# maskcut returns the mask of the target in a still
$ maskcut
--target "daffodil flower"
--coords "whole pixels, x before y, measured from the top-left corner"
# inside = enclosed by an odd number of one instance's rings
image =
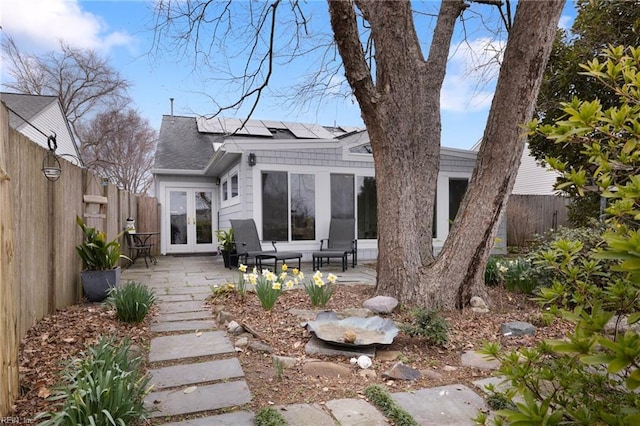
[[[243,264],[240,264],[238,270],[239,268],[239,271],[244,273],[245,272],[247,271],[247,265]]]
[[[294,268],[292,271],[293,275],[298,275],[300,272],[298,268]]]
[[[281,272],[280,277],[280,278],[283,282],[287,277],[287,272],[283,272],[285,271]]]
[[[331,273],[327,276],[327,280],[332,284],[336,282],[337,278],[337,276],[332,273]]]
[[[282,271],[285,272],[289,269],[288,268],[287,264],[283,264],[282,267]]]
[[[292,280],[288,280],[285,285],[287,289],[291,289],[295,286],[295,282]]]
[[[272,289],[276,290],[280,290],[281,288],[281,283],[277,281],[274,281],[272,285]]]

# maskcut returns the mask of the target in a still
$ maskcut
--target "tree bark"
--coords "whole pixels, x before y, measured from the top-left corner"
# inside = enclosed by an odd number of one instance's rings
[[[467,5],[461,0],[446,0],[442,2],[427,61],[423,57],[414,27],[410,2],[355,0],[369,24],[375,48],[375,80],[372,75],[360,41],[353,2],[348,0],[329,0],[329,7],[332,26],[347,78],[360,105],[372,144],[378,193],[378,253],[376,293],[395,296],[403,303],[432,308],[448,309],[465,305],[473,295],[486,296],[483,280],[484,271],[503,211],[514,181],[525,138],[521,125],[530,119],[564,0],[531,1],[521,0],[518,5],[477,163],[464,200],[443,249],[435,260],[432,248],[432,220],[440,157],[440,94],[455,21]]]

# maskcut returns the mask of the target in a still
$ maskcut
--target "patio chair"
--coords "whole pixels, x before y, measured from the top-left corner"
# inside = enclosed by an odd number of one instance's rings
[[[342,262],[342,270],[345,271],[348,265],[348,256],[352,256],[352,268],[357,264],[357,240],[355,237],[355,219],[340,219],[332,218],[330,223],[329,238],[321,240],[320,251],[312,252],[313,269],[316,270],[323,266],[324,258],[329,263],[330,258],[340,258]]]
[[[231,220],[231,226],[233,230],[236,250],[238,258],[241,259],[243,264],[248,264],[250,258],[255,260],[254,263],[260,269],[262,269],[262,260],[274,260],[274,271],[276,271],[278,261],[285,263],[286,260],[294,259],[298,259],[298,270],[301,266],[302,253],[298,252],[277,252],[276,241],[272,241],[273,250],[263,250],[261,244],[255,223],[253,219],[246,219],[244,220]]]

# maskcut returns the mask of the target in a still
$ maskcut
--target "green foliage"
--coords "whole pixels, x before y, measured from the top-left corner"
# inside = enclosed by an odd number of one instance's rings
[[[366,397],[383,412],[385,416],[391,420],[394,425],[401,426],[417,426],[418,424],[412,416],[395,402],[387,390],[379,385],[373,385],[366,387],[364,392]]]
[[[92,271],[107,270],[115,268],[121,258],[129,259],[121,253],[119,240],[120,234],[111,242],[106,242],[106,234],[94,228],[87,227],[81,218],[77,215],[76,222],[81,228],[84,234],[84,242],[76,247],[76,251],[82,260],[84,269]]]
[[[329,274],[326,281],[324,280],[321,271],[316,271],[313,276],[311,281],[302,281],[303,286],[310,299],[311,303],[314,307],[325,307],[333,294],[334,290],[334,285],[337,277],[333,274]]]
[[[228,232],[222,229],[216,230],[216,237],[218,240],[218,242],[222,248],[222,250],[230,252],[233,251],[234,240],[233,239],[233,228],[229,228]]]
[[[402,324],[400,327],[401,330],[413,337],[418,336],[426,337],[429,344],[440,345],[445,344],[448,340],[449,323],[435,310],[429,310],[422,308],[416,308],[411,311],[412,320],[410,324]]]
[[[500,258],[495,256],[491,256],[488,260],[485,271],[484,280],[486,285],[493,286],[497,285],[501,283],[501,278],[499,269],[500,263]]]
[[[259,410],[254,419],[254,424],[257,426],[286,426],[287,424],[283,416],[279,412],[274,409],[270,407],[266,407]]]
[[[625,45],[636,46],[640,45],[640,5],[638,1],[602,1],[578,0],[576,3],[577,15],[570,32],[565,30],[559,30],[546,68],[537,102],[536,116],[542,124],[552,124],[563,118],[565,113],[561,107],[559,102],[569,102],[575,97],[583,99],[599,99],[604,109],[618,104],[616,93],[592,76],[584,74],[581,65],[602,52],[609,45]],[[539,161],[545,161],[546,157],[555,157],[574,166],[583,165],[590,168],[589,157],[582,152],[581,144],[556,144],[542,135],[536,135],[529,139],[529,147],[534,157]],[[565,192],[574,198],[569,209],[569,220],[573,226],[584,226],[589,218],[597,218],[599,214],[599,200],[597,194],[589,194],[585,197],[577,197],[573,188],[566,188]]]
[[[116,312],[116,316],[120,321],[132,323],[136,323],[141,322],[145,318],[155,301],[155,295],[153,291],[143,284],[131,280],[119,287],[115,287],[110,290],[107,303],[114,307]]]
[[[536,254],[537,265],[550,273],[551,286],[541,289],[538,300],[549,313],[561,316],[576,326],[563,340],[541,342],[533,348],[522,349],[518,352],[502,353],[496,345],[485,346],[485,352],[502,361],[498,372],[509,379],[524,401],[514,409],[497,411],[498,418],[512,424],[606,424],[627,425],[640,423],[640,401],[635,390],[640,387],[640,338],[635,331],[618,332],[618,328],[624,317],[630,325],[640,320],[640,208],[640,113],[640,49],[614,47],[606,50],[604,58],[593,60],[582,66],[587,76],[602,83],[617,99],[616,105],[606,108],[598,101],[582,101],[576,98],[562,105],[565,116],[553,125],[534,123],[530,127],[559,144],[579,144],[589,164],[574,164],[557,158],[549,160],[549,164],[562,173],[562,185],[580,195],[595,191],[608,200],[599,241],[592,242],[587,239],[555,239]],[[605,332],[605,327],[613,319],[614,333]]]
[[[538,284],[537,280],[533,273],[530,260],[523,258],[516,258],[505,262],[504,266],[506,269],[503,274],[502,273],[506,289],[510,291],[517,291],[526,294],[532,294]]]
[[[42,425],[128,425],[146,418],[147,412],[143,405],[143,399],[147,392],[149,377],[141,373],[141,358],[133,358],[129,352],[130,344],[128,340],[119,343],[113,338],[102,337],[96,345],[88,347],[81,356],[71,361],[63,372],[62,384],[51,399],[61,401],[60,412],[41,414],[37,418],[49,418]]]
[[[226,296],[231,294],[236,291],[236,286],[232,283],[227,283],[220,285],[212,285],[210,286],[212,293],[211,297],[213,300],[225,298]]]

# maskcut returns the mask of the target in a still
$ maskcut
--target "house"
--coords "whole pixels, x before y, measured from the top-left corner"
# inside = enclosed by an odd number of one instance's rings
[[[10,127],[21,133],[39,145],[48,149],[48,140],[49,136],[55,135],[57,144],[56,154],[77,164],[80,157],[75,138],[58,98],[54,96],[46,96],[0,92],[0,101],[4,102],[9,110],[9,123]]]
[[[262,241],[278,241],[278,249],[303,252],[304,260],[311,260],[311,252],[317,251],[322,238],[327,238],[331,217],[355,218],[359,259],[375,259],[377,255],[377,222],[375,173],[368,133],[361,128],[325,127],[319,125],[250,119],[241,129],[242,122],[237,119],[174,116],[163,116],[154,167],[155,193],[162,207],[161,250],[162,254],[209,252],[217,251],[215,229],[229,229],[231,219],[254,218]],[[434,246],[436,250],[442,246],[472,173],[477,153],[465,150],[442,148],[436,205],[437,210],[434,231]]]

